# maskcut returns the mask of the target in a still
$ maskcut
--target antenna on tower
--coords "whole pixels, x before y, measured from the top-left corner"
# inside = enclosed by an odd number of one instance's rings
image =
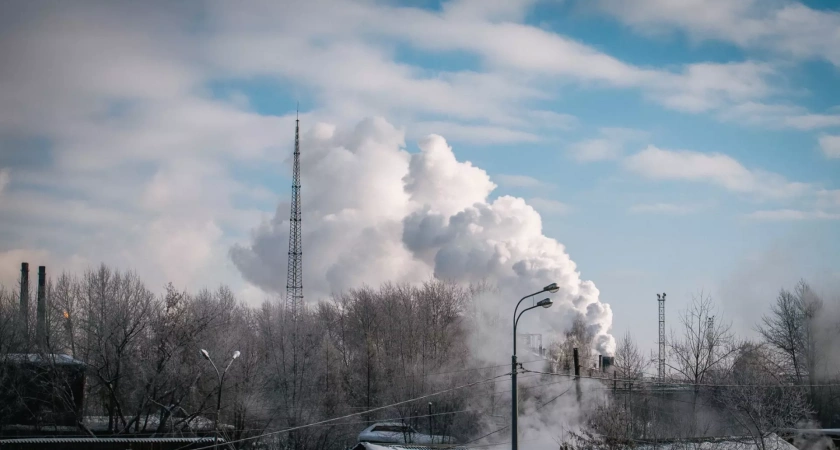
[[[290,227],[286,293],[285,306],[287,311],[295,319],[303,303],[302,267],[301,224],[300,173],[299,117],[298,113],[299,105],[296,109],[295,145],[294,152],[292,193],[290,219]]]
[[[658,372],[658,379],[660,383],[664,383],[665,373],[665,301],[666,293],[657,294],[657,296],[659,307],[659,339]]]

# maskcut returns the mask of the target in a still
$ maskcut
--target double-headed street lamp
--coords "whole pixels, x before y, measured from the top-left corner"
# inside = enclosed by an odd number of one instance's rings
[[[548,298],[541,300],[531,307],[525,309],[517,315],[519,305],[526,299],[545,292],[555,293],[560,290],[556,283],[552,283],[539,291],[524,297],[518,302],[514,311],[513,330],[513,344],[512,367],[511,378],[512,376],[512,403],[511,422],[512,450],[518,450],[518,404],[517,381],[516,330],[519,319],[524,312],[539,307],[548,308],[552,306],[552,301]]]
[[[215,364],[212,360],[209,354],[205,349],[201,349],[200,351],[203,357],[211,363],[217,375],[218,382],[217,405],[217,411],[214,422],[214,448],[217,448],[218,434],[218,424],[221,406],[221,399],[224,376],[234,360],[240,356],[240,352],[238,350],[234,352],[231,359],[228,363],[223,372],[219,372]]]

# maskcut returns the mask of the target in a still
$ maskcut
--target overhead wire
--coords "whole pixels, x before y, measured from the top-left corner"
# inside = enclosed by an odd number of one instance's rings
[[[448,448],[455,448],[461,446],[466,446],[471,443],[476,442],[480,440],[510,428],[510,424],[500,428],[477,438],[473,439],[462,445],[457,445]],[[551,399],[539,405],[534,411],[538,411],[549,404],[556,400],[563,395],[569,392],[573,388],[569,386],[569,388],[559,394]],[[488,446],[502,445],[500,444],[489,444]],[[476,447],[481,447],[479,446],[473,446]]]
[[[226,445],[253,440],[306,428],[336,421],[347,418],[361,415],[380,410],[408,403],[466,388],[493,381],[495,379],[510,375],[511,374],[507,373],[482,380],[428,394],[421,396],[368,410],[349,414],[308,424],[262,434],[255,436],[224,442]],[[193,450],[200,450],[212,448],[212,444],[211,446],[197,447]]]
[[[665,381],[625,378],[614,378],[590,376],[538,371],[523,368],[522,371],[532,373],[570,378],[582,378],[603,381],[612,381],[653,385],[670,386],[682,386],[693,387],[697,386],[704,387],[757,387],[780,388],[795,388],[818,387],[840,387],[840,383],[818,384],[792,384],[788,385],[782,384],[726,384],[698,383]]]

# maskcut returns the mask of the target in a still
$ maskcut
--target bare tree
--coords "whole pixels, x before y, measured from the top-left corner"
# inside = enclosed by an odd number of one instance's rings
[[[840,396],[829,387],[816,386],[822,382],[840,379],[840,364],[836,355],[836,343],[840,336],[840,317],[831,317],[832,311],[826,308],[823,301],[804,280],[800,280],[792,292],[782,288],[769,314],[765,315],[757,328],[778,363],[777,372],[781,372],[796,383],[802,385],[808,385],[807,389],[809,401],[816,411],[817,418],[826,425],[840,425]]]
[[[688,308],[681,313],[680,320],[682,331],[680,336],[671,331],[671,338],[667,341],[668,353],[667,365],[675,374],[677,379],[694,385],[695,395],[699,390],[699,386],[707,382],[712,374],[717,369],[723,369],[724,364],[729,361],[737,349],[734,335],[731,331],[731,323],[716,317],[712,298],[702,292],[693,298]]]
[[[776,365],[766,347],[760,344],[744,343],[739,349],[732,369],[726,378],[726,384],[716,390],[717,399],[725,406],[729,416],[743,434],[751,437],[752,443],[761,450],[772,450],[777,442],[769,437],[789,428],[793,428],[802,421],[810,417],[811,413],[805,389],[787,381],[776,372]]]
[[[784,369],[791,373],[797,382],[802,382],[807,365],[807,357],[806,352],[809,346],[806,342],[806,305],[802,295],[808,288],[804,282],[800,281],[794,293],[782,289],[777,297],[776,302],[772,307],[769,315],[764,315],[758,329],[765,341],[784,357]]]
[[[582,368],[592,367],[596,363],[592,349],[595,335],[592,330],[587,327],[585,320],[581,316],[577,316],[573,321],[570,329],[566,330],[562,341],[552,343],[548,349],[549,359],[553,360],[557,370],[563,371],[569,373],[574,370],[573,353],[575,348],[578,348],[579,363]]]
[[[619,342],[615,352],[614,367],[617,377],[626,380],[637,380],[643,378],[644,372],[652,362],[644,357],[628,331]]]

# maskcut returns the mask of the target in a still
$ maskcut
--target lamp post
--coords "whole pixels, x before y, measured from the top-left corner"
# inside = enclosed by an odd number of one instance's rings
[[[555,293],[560,290],[556,283],[552,283],[539,291],[521,298],[517,304],[514,311],[513,330],[513,344],[512,367],[511,377],[512,383],[512,397],[511,426],[512,450],[518,450],[518,401],[517,382],[516,329],[519,318],[525,312],[540,306],[546,308],[550,307],[552,304],[551,300],[547,298],[538,302],[536,305],[525,309],[517,315],[519,305],[526,299],[545,292]]]
[[[238,350],[234,352],[231,359],[228,363],[223,372],[219,372],[215,364],[212,360],[209,354],[205,349],[201,349],[200,351],[203,357],[210,362],[216,372],[218,381],[217,404],[217,411],[214,422],[214,449],[217,448],[218,434],[218,424],[221,406],[221,399],[224,376],[234,360],[240,356],[240,352]]]

